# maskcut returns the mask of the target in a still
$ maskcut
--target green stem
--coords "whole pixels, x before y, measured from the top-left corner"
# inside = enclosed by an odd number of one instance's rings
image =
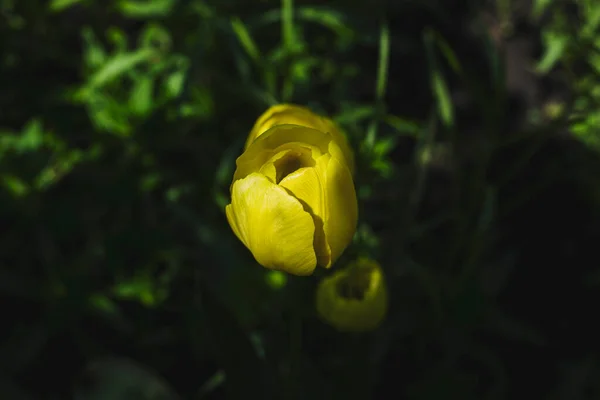
[[[283,46],[287,52],[290,52],[294,44],[295,40],[294,36],[293,15],[293,0],[282,0],[281,13]]]

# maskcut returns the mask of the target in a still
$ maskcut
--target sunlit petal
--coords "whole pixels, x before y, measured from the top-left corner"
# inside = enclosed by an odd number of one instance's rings
[[[257,261],[266,268],[279,270],[298,275],[310,275],[318,263],[313,245],[315,229],[312,216],[304,210],[302,204],[282,187],[278,186],[262,175],[257,173],[253,173],[242,179],[233,183],[232,190],[232,203],[226,207],[227,218],[234,232],[252,253]]]
[[[278,153],[287,149],[310,149],[313,160],[330,151],[330,143],[333,141],[330,135],[314,129],[293,125],[279,125],[266,132],[253,142],[236,161],[237,167],[234,176],[234,180],[241,179],[253,172],[258,172],[262,166]],[[333,146],[334,156],[343,157],[340,148],[334,144]]]
[[[321,157],[317,162],[316,166],[317,174],[321,177],[323,192],[323,205],[319,215],[323,220],[325,236],[330,249],[331,257],[330,263],[326,267],[331,266],[339,257],[352,240],[356,229],[358,214],[358,207],[354,184],[351,174],[347,167],[334,157]]]
[[[356,229],[358,211],[355,190],[352,178],[348,169],[336,159],[326,154],[318,159],[314,168],[306,168],[286,177],[280,184],[296,196],[315,219],[315,248],[319,265],[328,268],[334,263],[351,241]]]
[[[352,151],[344,134],[336,124],[330,119],[314,113],[308,108],[292,104],[280,104],[271,107],[261,115],[254,125],[246,142],[245,148],[248,148],[256,139],[274,126],[285,124],[293,124],[313,128],[322,132],[329,133],[340,148],[343,154],[344,159],[352,174],[354,170],[354,159]]]
[[[315,168],[303,168],[289,175],[280,182],[280,186],[284,187],[292,194],[301,201],[305,210],[309,212],[312,216],[314,221],[315,227],[314,248],[316,252],[318,265],[325,267],[330,266],[331,252],[325,236],[324,225],[322,217],[325,205],[324,190],[322,179]],[[321,157],[331,158],[327,154]]]

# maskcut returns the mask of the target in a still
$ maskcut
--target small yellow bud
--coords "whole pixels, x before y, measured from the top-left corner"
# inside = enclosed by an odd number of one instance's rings
[[[360,258],[349,266],[332,274],[321,281],[317,289],[316,302],[317,312],[323,320],[337,329],[344,332],[359,332],[373,330],[383,321],[387,312],[388,301],[384,275],[382,269],[375,261],[365,258]]]

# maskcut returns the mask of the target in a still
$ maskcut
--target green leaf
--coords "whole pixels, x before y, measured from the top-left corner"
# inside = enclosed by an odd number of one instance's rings
[[[30,190],[30,188],[28,184],[20,178],[12,175],[2,175],[1,180],[2,184],[16,197],[22,197],[28,194]]]
[[[354,32],[346,26],[345,17],[342,13],[331,9],[319,7],[300,7],[296,10],[296,15],[299,20],[318,24],[334,32],[341,38],[347,40],[351,38]],[[263,25],[277,23],[281,20],[282,14],[279,10],[273,10],[263,13],[258,20],[258,25]]]
[[[130,135],[132,128],[130,122],[127,108],[109,96],[105,96],[96,92],[90,92],[87,99],[88,105],[88,112],[93,123],[98,130],[111,133],[122,137],[126,137]]]
[[[550,31],[545,34],[543,38],[545,43],[545,48],[544,53],[541,59],[537,64],[536,69],[539,73],[544,74],[548,73],[557,63],[562,58],[569,40],[569,37],[565,34]]]
[[[307,57],[302,59],[298,59],[291,67],[291,78],[296,82],[309,82],[311,78],[312,74],[311,74],[314,69],[319,63],[319,59],[315,57]]]
[[[384,157],[388,155],[388,154],[394,147],[396,145],[397,139],[396,137],[385,137],[387,138],[382,138],[376,141],[375,146],[374,144],[373,150],[374,154],[379,157]]]
[[[169,30],[165,27],[159,24],[153,23],[149,23],[142,32],[139,37],[139,48],[153,48],[160,52],[164,52],[168,51],[172,44],[172,39]]]
[[[132,328],[131,324],[126,317],[117,303],[112,299],[103,294],[95,293],[97,294],[91,294],[87,300],[88,305],[92,312],[99,316],[101,318],[106,320],[115,328],[123,332],[130,332]]]
[[[120,54],[127,52],[128,44],[128,38],[127,34],[121,29],[114,26],[110,26],[106,31],[106,37],[115,48],[115,52]]]
[[[598,33],[597,31],[600,24],[600,4],[596,1],[589,1],[584,3],[584,7],[585,23],[581,31],[581,35],[587,38],[592,38],[597,37]]]
[[[379,101],[383,101],[386,89],[390,48],[390,37],[389,30],[387,23],[383,23],[380,28],[379,55],[377,79],[376,90],[376,99]]]
[[[82,91],[87,92],[98,89],[120,77],[122,75],[130,71],[139,64],[148,61],[155,55],[155,50],[146,48],[130,53],[118,53],[108,60],[97,72],[93,74]]]
[[[107,55],[99,41],[97,39],[93,31],[90,27],[85,27],[82,31],[83,40],[85,44],[84,58],[86,66],[91,69],[95,69],[99,67],[106,62]]]
[[[142,18],[142,19],[154,17],[163,17],[169,15],[175,3],[175,0],[121,0],[118,4],[117,8],[125,17],[134,18]]]
[[[377,138],[378,124],[376,120],[372,120],[368,125],[366,134],[361,144],[363,149],[364,149],[370,152],[373,148],[375,144],[376,138]]]
[[[355,124],[370,118],[374,116],[376,112],[376,107],[369,105],[370,106],[353,105],[339,114],[333,119],[340,124]]]
[[[417,137],[422,128],[418,123],[397,116],[391,115],[386,115],[382,120],[393,128],[400,134],[415,137]]]
[[[60,154],[55,157],[55,161],[42,170],[35,179],[34,186],[37,190],[43,190],[57,183],[60,179],[73,170],[74,167],[84,159],[84,153],[79,150],[74,150],[67,153]]]
[[[184,71],[176,71],[169,75],[165,82],[165,86],[167,98],[172,99],[178,98],[182,94],[187,76],[187,71],[183,70]]]
[[[22,152],[26,152],[36,150],[43,145],[44,135],[42,126],[40,120],[34,119],[29,122],[23,129],[21,137],[18,144],[18,150]]]
[[[191,102],[189,103],[182,104],[179,111],[182,117],[190,117],[194,116],[203,119],[209,119],[214,113],[215,104],[210,91],[204,87],[196,87],[191,89]]]
[[[553,0],[534,0],[534,2],[532,12],[533,17],[536,19],[540,18],[546,10],[553,2]]]
[[[462,70],[460,63],[455,53],[450,46],[446,40],[439,34],[435,31],[434,37],[439,49],[446,59],[448,63],[455,73],[460,74]]]
[[[119,283],[114,286],[112,293],[116,298],[136,301],[148,307],[151,307],[156,305],[163,301],[167,294],[159,287],[158,288],[151,276],[141,275],[129,280],[120,280]]]
[[[293,0],[281,0],[281,26],[282,32],[283,46],[282,47],[286,49],[288,53],[291,53],[297,46],[295,34],[293,15],[294,13],[294,9]]]
[[[454,121],[454,109],[449,90],[445,81],[438,70],[432,72],[432,85],[438,108],[439,114],[446,127],[449,127],[453,125]]]
[[[217,371],[210,379],[203,384],[198,393],[198,399],[203,398],[211,393],[219,387],[222,386],[226,379],[225,375],[223,371]]]
[[[154,80],[151,76],[144,75],[138,79],[134,86],[129,99],[129,109],[136,115],[141,116],[145,116],[152,110],[154,103],[153,95],[154,89]]]
[[[238,18],[232,18],[231,23],[232,28],[238,39],[240,43],[246,52],[255,63],[259,64],[262,57],[259,49],[252,37],[250,33],[242,21]]]
[[[49,6],[50,11],[54,12],[58,12],[63,11],[68,8],[78,3],[82,3],[86,0],[52,0]]]
[[[434,31],[427,29],[424,34],[424,39],[429,66],[430,82],[432,93],[437,105],[438,114],[446,127],[452,127],[454,123],[454,109],[449,89],[443,76],[436,57],[434,45],[435,35]]]
[[[349,37],[353,35],[353,31],[345,25],[343,14],[337,11],[320,8],[304,7],[298,10],[298,17],[303,20],[317,23],[335,32],[342,37]]]

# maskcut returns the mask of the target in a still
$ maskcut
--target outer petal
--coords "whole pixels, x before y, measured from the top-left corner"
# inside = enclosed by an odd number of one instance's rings
[[[252,143],[236,161],[237,167],[234,176],[234,181],[242,178],[253,172],[259,171],[262,165],[283,149],[305,147],[310,149],[315,159],[321,155],[329,152],[332,156],[339,159],[342,163],[346,163],[342,150],[333,139],[331,135],[315,129],[294,125],[277,125],[264,133]]]
[[[337,159],[332,157],[325,164],[325,159],[317,161],[316,167],[324,178],[325,198],[326,199],[325,208],[322,217],[324,224],[324,231],[331,250],[331,263],[335,262],[352,240],[356,230],[358,215],[358,211],[357,198],[352,176],[348,168]]]
[[[232,203],[226,207],[227,218],[235,234],[253,254],[258,263],[267,268],[279,270],[298,275],[310,275],[316,266],[316,255],[313,247],[314,227],[313,219],[303,208],[300,202],[280,187],[271,182],[264,176],[257,173],[252,173],[243,179],[235,182],[232,188]]]
[[[277,104],[267,109],[256,121],[247,139],[245,147],[246,148],[258,137],[275,125],[290,124],[305,126],[320,130],[318,124],[320,122],[316,119],[314,114],[307,108],[291,104]]]
[[[328,267],[331,265],[331,251],[325,235],[323,217],[324,211],[326,207],[325,191],[323,179],[319,174],[317,168],[303,168],[289,175],[280,182],[280,186],[284,187],[292,194],[301,201],[305,210],[309,212],[313,217],[315,228],[314,247],[317,257],[317,262],[319,266]],[[325,158],[330,158],[330,155],[324,155]]]
[[[245,148],[248,148],[253,141],[275,125],[292,124],[313,128],[331,134],[333,138],[343,151],[345,160],[352,174],[354,170],[354,157],[345,135],[337,125],[330,119],[314,113],[308,108],[292,104],[280,104],[271,107],[259,117],[249,135]]]
[[[328,155],[324,155],[317,159],[315,168],[307,168],[299,170],[283,179],[280,184],[292,193],[305,204],[305,208],[312,214],[315,220],[315,248],[319,265],[329,268],[342,253],[351,241],[356,229],[357,219],[357,201],[352,177],[348,168],[335,158]]]

